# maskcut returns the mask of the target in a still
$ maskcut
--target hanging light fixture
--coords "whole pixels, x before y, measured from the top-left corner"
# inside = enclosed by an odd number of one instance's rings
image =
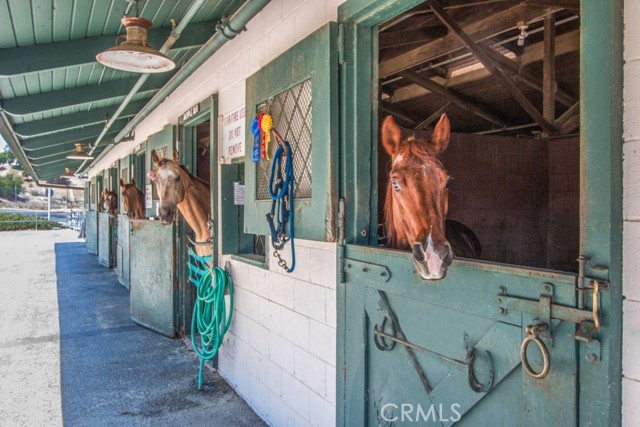
[[[75,151],[71,154],[67,156],[67,159],[80,160],[89,160],[94,158],[94,157],[86,153],[83,148],[83,144],[82,143],[79,143],[75,144]]]
[[[60,176],[63,177],[73,177],[74,175],[73,170],[72,172],[71,168],[65,168],[65,172]]]
[[[141,73],[158,73],[170,71],[175,68],[175,63],[162,53],[150,46],[147,39],[148,29],[152,26],[152,22],[144,18],[138,17],[132,17],[124,16],[121,21],[126,28],[126,36],[121,35],[116,38],[116,46],[108,49],[100,53],[96,56],[97,61],[105,66],[125,71]],[[119,45],[117,43],[121,37],[126,37],[126,41]]]

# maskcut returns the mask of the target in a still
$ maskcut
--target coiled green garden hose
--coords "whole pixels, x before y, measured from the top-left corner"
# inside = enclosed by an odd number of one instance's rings
[[[198,389],[201,389],[204,364],[216,356],[231,322],[233,311],[233,287],[230,276],[222,269],[218,267],[212,267],[212,257],[202,257],[195,254],[194,250],[189,249],[189,275],[191,282],[197,287],[197,294],[192,317],[191,332],[191,341],[195,352],[200,359],[198,379]],[[225,292],[228,288],[230,304],[228,314],[225,300]],[[199,346],[196,342],[196,327],[199,338]]]

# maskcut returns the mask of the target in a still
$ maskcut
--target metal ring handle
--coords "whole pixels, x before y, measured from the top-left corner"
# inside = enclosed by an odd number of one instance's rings
[[[542,379],[546,377],[549,372],[550,368],[550,359],[549,354],[547,348],[543,342],[539,339],[537,335],[528,335],[523,341],[521,346],[520,353],[522,364],[526,372],[532,377],[538,379]],[[540,349],[543,356],[543,367],[541,371],[537,373],[532,369],[530,365],[526,354],[527,348],[530,342],[535,342]]]
[[[495,375],[495,371],[492,357],[489,351],[485,351],[489,366],[489,381],[485,384],[479,382],[475,376],[473,368],[475,360],[477,355],[477,351],[475,347],[471,347],[468,352],[467,363],[467,369],[468,379],[469,385],[472,390],[477,393],[486,393],[490,391],[492,387]]]

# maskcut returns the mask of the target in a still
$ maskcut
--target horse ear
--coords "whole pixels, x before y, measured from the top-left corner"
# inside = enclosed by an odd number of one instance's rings
[[[120,186],[124,188],[125,187],[125,183],[122,178],[118,181],[120,182]]]
[[[402,139],[402,133],[400,128],[395,122],[392,116],[388,115],[384,120],[381,127],[381,138],[383,146],[389,155],[394,156],[399,150]]]
[[[154,149],[151,153],[152,157],[152,161],[154,166],[158,166],[159,163],[161,159],[160,158]]]
[[[135,177],[132,177],[131,182],[135,187],[136,184]]]
[[[173,160],[176,164],[180,164],[180,159],[178,150],[175,147],[173,150]]]
[[[443,113],[436,126],[433,134],[431,140],[431,142],[434,146],[437,152],[440,153],[444,152],[448,146],[450,138],[450,122],[446,113]]]

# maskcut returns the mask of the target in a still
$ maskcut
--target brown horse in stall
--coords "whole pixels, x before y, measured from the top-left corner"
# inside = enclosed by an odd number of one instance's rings
[[[194,176],[179,164],[178,152],[174,149],[173,160],[159,157],[154,149],[151,153],[155,171],[153,177],[159,197],[158,215],[162,224],[167,225],[171,223],[175,217],[176,209],[182,214],[188,224],[194,230],[196,243],[194,250],[198,256],[212,256],[212,249],[209,222],[211,218],[210,197],[210,188],[207,182]]]
[[[138,219],[145,219],[145,205],[144,194],[136,186],[135,178],[132,178],[131,183],[127,184],[120,178],[120,183],[123,199],[123,207],[129,218]]]
[[[446,219],[448,208],[448,188],[452,179],[438,157],[448,146],[450,134],[450,121],[444,113],[438,122],[430,139],[421,137],[414,133],[403,132],[390,115],[385,118],[381,128],[381,139],[383,147],[391,157],[391,168],[387,185],[384,211],[388,247],[412,250],[414,266],[421,278],[428,280],[443,279],[454,256],[476,258],[480,257],[481,247],[476,235],[469,228],[458,222]]]
[[[98,205],[98,209],[103,212],[106,212],[112,215],[117,213],[118,206],[118,202],[117,193],[108,189],[104,189],[101,195]]]

